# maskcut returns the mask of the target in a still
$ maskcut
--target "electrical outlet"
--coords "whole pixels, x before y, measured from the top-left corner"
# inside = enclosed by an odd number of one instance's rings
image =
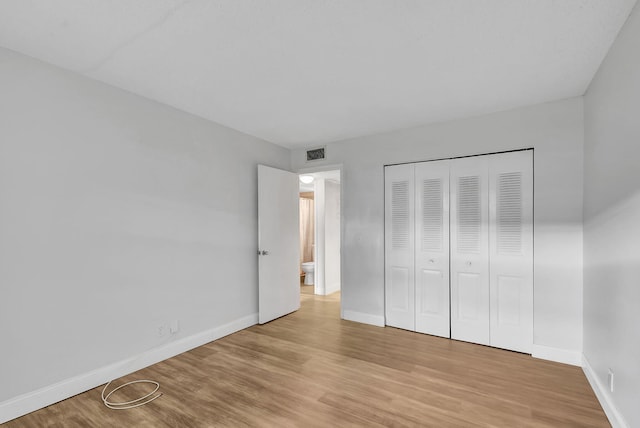
[[[610,392],[614,393],[614,373],[612,369],[610,367],[608,370],[608,377],[607,375],[608,384]]]
[[[178,320],[173,320],[170,325],[169,329],[171,334],[175,334],[179,332],[179,324]]]
[[[157,335],[160,337],[164,336],[166,333],[166,327],[163,325],[159,325],[157,329]]]

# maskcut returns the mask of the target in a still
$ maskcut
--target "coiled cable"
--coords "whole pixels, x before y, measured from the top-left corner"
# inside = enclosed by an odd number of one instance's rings
[[[113,381],[108,382],[103,389],[101,394],[102,400],[105,406],[111,409],[120,410],[130,409],[144,405],[162,396],[162,392],[156,394],[160,387],[158,382],[150,380],[136,380],[124,384],[115,388],[105,396],[105,392],[109,386]],[[117,391],[129,385],[135,384],[137,383],[149,383],[155,385],[155,389],[151,392],[144,396],[130,401],[122,402],[113,402],[108,400],[110,396]]]

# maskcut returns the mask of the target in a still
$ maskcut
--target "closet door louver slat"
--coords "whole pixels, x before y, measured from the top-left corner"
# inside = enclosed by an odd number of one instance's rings
[[[409,181],[397,181],[392,183],[391,200],[391,213],[392,235],[392,245],[394,249],[407,249],[409,244],[409,197]]]
[[[522,172],[510,172],[497,175],[497,216],[496,220],[497,244],[497,252],[500,254],[522,254]]]
[[[481,199],[480,176],[464,176],[458,178],[458,197],[456,201],[458,214],[456,223],[457,229],[457,247],[458,253],[479,254],[480,250],[482,216],[481,209]]]
[[[431,178],[422,181],[422,249],[424,251],[441,251],[443,247],[443,183],[441,178]]]

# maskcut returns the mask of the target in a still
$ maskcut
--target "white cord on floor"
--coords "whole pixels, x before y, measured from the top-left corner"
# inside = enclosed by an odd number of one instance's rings
[[[149,380],[137,380],[135,381],[128,382],[114,389],[105,396],[104,393],[112,381],[109,381],[102,390],[102,400],[106,407],[116,410],[130,409],[144,405],[160,397],[163,393],[159,393],[152,397],[159,389],[160,385],[158,382]],[[136,383],[150,383],[156,385],[156,387],[153,391],[146,395],[137,399],[125,402],[112,402],[108,400],[113,393],[127,386]]]

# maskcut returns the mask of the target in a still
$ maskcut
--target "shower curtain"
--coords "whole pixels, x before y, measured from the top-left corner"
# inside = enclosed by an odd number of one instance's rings
[[[314,199],[300,198],[300,251],[301,259],[300,263],[313,261],[314,249],[313,245],[314,243]]]

